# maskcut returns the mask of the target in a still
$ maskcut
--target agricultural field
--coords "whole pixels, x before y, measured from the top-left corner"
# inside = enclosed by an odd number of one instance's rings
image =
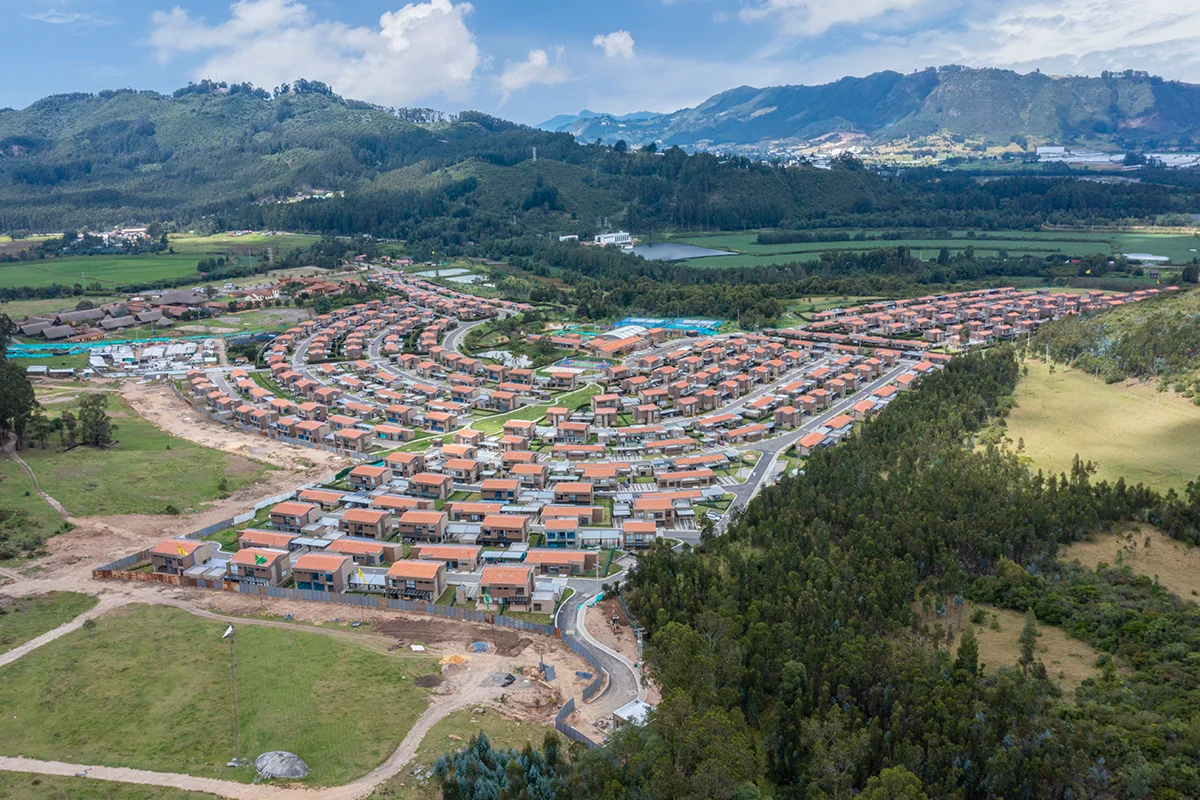
[[[0,772],[0,799],[5,800],[217,800],[217,796],[163,787],[145,786],[84,778],[40,775],[24,773]]]
[[[21,453],[35,472],[43,489],[64,504],[73,515],[83,516],[136,513],[162,514],[172,505],[180,513],[221,497],[220,480],[226,480],[225,493],[230,493],[260,480],[272,468],[244,457],[211,449],[170,435],[137,415],[117,396],[109,395],[109,414],[116,426],[116,444],[106,450],[81,447],[63,453],[54,441],[45,449],[34,447]],[[67,404],[60,403],[46,406],[52,417],[67,408]]]
[[[955,633],[949,647],[955,652],[961,640],[962,632],[967,625],[972,625],[978,642],[979,662],[987,673],[994,673],[998,668],[1017,666],[1020,654],[1019,638],[1025,623],[1025,615],[1014,611],[965,601],[962,608],[949,611],[943,619],[920,612],[923,623],[929,626],[947,628]],[[1060,628],[1039,623],[1036,658],[1045,664],[1048,676],[1062,687],[1065,697],[1070,697],[1083,680],[1101,674],[1096,661],[1102,654],[1087,644],[1070,636]]]
[[[1094,569],[1101,563],[1128,566],[1134,574],[1151,578],[1185,602],[1200,603],[1200,548],[1168,537],[1152,525],[1135,524],[1125,526],[1111,533],[1099,533],[1084,541],[1073,542],[1059,550],[1059,558],[1066,563],[1076,559],[1085,567]]]
[[[0,751],[7,755],[183,773],[248,782],[254,780],[254,767],[226,768],[236,749],[231,723],[230,642],[221,638],[227,622],[199,618],[175,608],[129,606],[98,617],[93,630],[78,629],[0,669]],[[439,671],[436,658],[376,651],[349,640],[320,633],[235,623],[238,703],[242,751],[250,760],[269,749],[294,752],[309,764],[311,785],[338,785],[366,773],[386,759],[426,707],[427,691],[413,683],[418,676]]]
[[[118,256],[70,256],[0,264],[0,288],[25,286],[40,287],[56,284],[68,285],[97,282],[106,287],[137,283],[195,277],[198,284],[206,277],[196,270],[197,261],[220,256],[237,258],[242,265],[250,265],[250,256],[272,246],[279,255],[309,245],[319,237],[300,234],[281,234],[270,236],[255,234],[237,237],[221,234],[212,236],[173,235],[168,239],[175,252]]]
[[[758,231],[745,233],[678,234],[673,241],[732,252],[736,255],[699,258],[683,262],[689,265],[710,268],[765,266],[818,260],[821,253],[839,251],[862,251],[903,246],[910,248],[916,257],[928,260],[936,259],[943,246],[953,253],[960,253],[970,246],[979,255],[997,255],[1001,250],[1012,256],[1030,255],[1042,257],[1056,253],[1070,257],[1119,253],[1145,253],[1170,257],[1174,263],[1189,262],[1196,258],[1200,243],[1196,236],[1178,233],[1165,234],[1143,233],[1104,233],[1061,231],[1037,231],[991,232],[969,240],[966,231],[951,231],[951,238],[916,238],[776,244],[757,244]],[[865,231],[876,236],[885,231]]]
[[[56,592],[22,597],[11,600],[0,599],[0,653],[5,653],[66,623],[94,607],[99,600],[93,596],[71,592]]]
[[[1155,384],[1128,383],[1111,385],[1079,371],[1057,365],[1053,376],[1044,363],[1026,360],[1027,373],[1017,385],[1016,404],[1007,420],[1007,435],[1014,444],[1024,441],[1023,455],[1029,458],[1032,466],[1054,472],[1069,472],[1075,455],[1097,464],[1095,479],[1114,481],[1122,476],[1129,485],[1141,482],[1162,492],[1171,487],[1180,490],[1200,475],[1196,444],[1200,439],[1200,406],[1170,391],[1157,394]]]
[[[466,746],[473,736],[484,733],[494,749],[508,747],[520,750],[528,744],[540,749],[547,735],[554,736],[564,746],[568,743],[552,728],[527,722],[523,723],[507,719],[491,708],[484,708],[482,714],[466,709],[451,713],[437,723],[422,740],[412,764],[398,775],[378,787],[368,800],[440,800],[441,793],[436,784],[436,779],[420,781],[410,774],[417,765],[431,770],[441,754]]]

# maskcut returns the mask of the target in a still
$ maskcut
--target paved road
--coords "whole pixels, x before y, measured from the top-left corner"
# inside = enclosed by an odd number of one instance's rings
[[[606,687],[590,701],[604,712],[609,713],[633,700],[645,695],[635,666],[625,658],[594,639],[583,624],[584,604],[597,594],[594,588],[590,593],[578,590],[559,607],[556,618],[556,626],[570,635],[585,642],[591,647],[609,678]]]

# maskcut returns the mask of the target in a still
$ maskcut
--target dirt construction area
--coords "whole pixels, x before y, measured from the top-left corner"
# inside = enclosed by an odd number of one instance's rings
[[[238,431],[216,422],[195,411],[166,385],[159,383],[140,383],[129,381],[121,386],[121,395],[137,413],[160,428],[171,434],[211,448],[240,455],[279,467],[292,473],[293,485],[340,469],[350,464],[349,460],[320,449],[300,447]]]

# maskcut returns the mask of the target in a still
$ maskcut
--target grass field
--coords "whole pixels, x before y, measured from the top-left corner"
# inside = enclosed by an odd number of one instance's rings
[[[1095,478],[1113,481],[1122,476],[1130,484],[1141,482],[1159,490],[1180,489],[1200,474],[1197,444],[1200,440],[1200,405],[1168,391],[1157,398],[1154,384],[1106,384],[1084,373],[1059,366],[1053,376],[1042,362],[1027,360],[1028,375],[1022,378],[1016,390],[1016,406],[1007,419],[1007,434],[1015,444],[1021,439],[1033,466],[1055,472],[1069,471],[1075,454],[1098,465]]]
[[[171,788],[144,786],[96,780],[89,778],[50,776],[21,773],[0,772],[0,800],[217,800],[215,795],[185,791]]]
[[[983,623],[973,625],[978,643],[980,663],[988,674],[999,668],[1017,665],[1020,653],[1019,636],[1025,624],[1025,616],[1017,612],[986,605],[976,605],[966,601],[961,611],[952,611],[941,621],[925,618],[930,625],[948,626],[956,632],[951,647],[955,652],[961,639],[961,634],[976,609],[982,610],[986,617]],[[1048,676],[1059,684],[1069,697],[1084,679],[1100,675],[1096,662],[1101,653],[1085,643],[1070,636],[1057,627],[1038,624],[1039,641],[1036,650],[1037,658],[1045,664]]]
[[[0,565],[5,564],[5,558],[18,557],[25,552],[36,552],[42,542],[60,530],[64,520],[41,497],[33,493],[31,481],[21,468],[7,456],[0,460]]]
[[[220,256],[239,259],[242,264],[249,264],[249,255],[259,253],[267,247],[275,248],[277,257],[292,250],[308,246],[319,237],[301,234],[279,234],[272,236],[253,234],[237,237],[219,234],[212,236],[175,235],[169,237],[170,247],[176,252],[125,256],[70,256],[4,264],[0,264],[0,288],[23,286],[41,287],[56,284],[70,285],[97,281],[107,287],[158,280],[195,277],[199,285],[204,277],[196,268],[197,261]]]
[[[1163,587],[1185,601],[1197,603],[1200,593],[1200,549],[1170,538],[1151,525],[1134,524],[1112,533],[1097,534],[1087,541],[1075,542],[1059,550],[1059,558],[1066,563],[1077,559],[1083,566],[1094,569],[1102,562],[1112,566],[1120,564],[1129,567],[1135,573],[1158,581]]]
[[[5,264],[0,264],[0,288],[24,286],[38,287],[60,284],[69,286],[78,283],[98,282],[105,287],[114,287],[118,285],[195,276],[198,280],[202,275],[195,269],[198,258],[178,253],[174,255],[160,254],[148,254],[129,256],[75,256]]]
[[[174,608],[132,606],[101,616],[93,633],[78,629],[0,670],[0,749],[4,754],[164,771],[248,781],[254,778],[253,767],[229,768],[224,765],[235,754],[231,721],[230,644],[220,639],[227,623],[201,619]],[[414,684],[415,677],[438,670],[435,659],[382,652],[326,635],[235,623],[239,714],[243,754],[252,760],[264,751],[280,749],[296,753],[308,763],[313,785],[343,784],[382,763],[426,707],[427,692]]]
[[[506,421],[513,420],[538,421],[545,416],[547,409],[557,406],[562,406],[572,409],[589,402],[591,397],[601,393],[601,387],[594,385],[589,385],[571,393],[560,396],[550,403],[526,406],[511,412],[477,419],[468,426],[487,435],[491,435],[501,432]]]
[[[118,397],[109,395],[109,412],[117,427],[115,434],[118,443],[107,450],[81,447],[64,453],[54,444],[44,450],[35,448],[23,452],[23,456],[36,473],[43,489],[64,504],[73,515],[82,516],[132,513],[163,513],[169,504],[183,512],[220,497],[218,483],[223,476],[231,493],[262,478],[272,468],[244,457],[215,450],[170,435],[139,417]],[[67,408],[67,403],[46,406],[51,413],[59,414]]]
[[[93,596],[71,592],[51,592],[46,594],[17,598],[7,605],[0,603],[0,653],[7,652],[71,620],[95,606],[98,601]]]
[[[776,244],[758,244],[756,231],[747,233],[722,233],[676,234],[672,240],[716,249],[732,251],[736,255],[707,257],[685,261],[688,265],[713,268],[764,266],[817,260],[823,252],[848,251],[854,252],[903,246],[911,249],[915,257],[930,260],[935,259],[944,246],[953,253],[960,253],[970,246],[979,255],[995,255],[1002,250],[1013,256],[1027,255],[1044,256],[1056,253],[1072,257],[1094,254],[1145,253],[1170,257],[1174,263],[1186,263],[1196,257],[1200,242],[1195,236],[1177,233],[1111,233],[1080,231],[1016,231],[992,232],[970,240],[966,231],[951,231],[951,238],[916,238]],[[883,230],[863,231],[878,236]]]
[[[472,736],[482,732],[494,748],[510,747],[521,750],[527,743],[540,748],[547,734],[555,736],[562,745],[566,742],[553,728],[526,722],[522,723],[507,719],[493,709],[487,708],[482,715],[467,709],[455,712],[438,722],[422,740],[413,763],[400,774],[379,787],[367,800],[440,800],[441,794],[435,780],[419,781],[410,774],[413,767],[420,765],[431,769],[441,754],[466,746]]]

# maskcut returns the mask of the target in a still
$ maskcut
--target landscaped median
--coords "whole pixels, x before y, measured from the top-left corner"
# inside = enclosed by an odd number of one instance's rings
[[[74,631],[0,669],[0,755],[124,767],[246,781],[254,780],[253,767],[225,767],[235,752],[230,674],[231,643],[221,637],[228,623],[200,618],[174,608],[131,606],[97,617],[94,628]],[[307,762],[314,785],[339,785],[364,774],[384,762],[427,706],[427,691],[413,683],[420,674],[438,674],[437,660],[404,652],[382,653],[328,635],[234,622],[242,754],[250,759],[269,750],[293,751]]]

